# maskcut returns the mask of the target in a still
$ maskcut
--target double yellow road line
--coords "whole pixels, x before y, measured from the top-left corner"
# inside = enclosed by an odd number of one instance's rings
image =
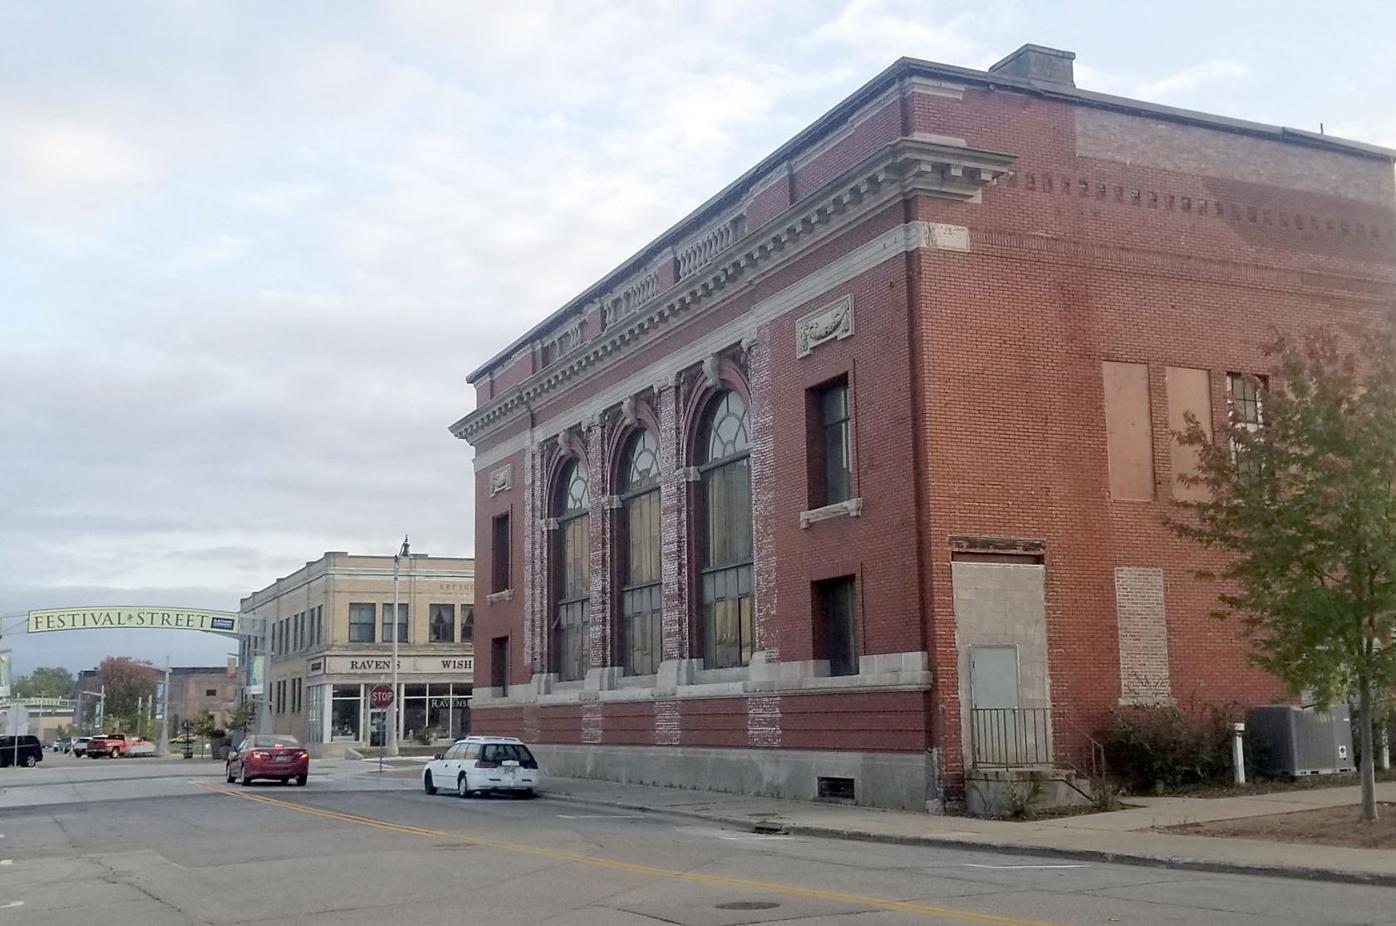
[[[994,915],[905,901],[699,872],[670,869],[555,849],[397,823],[359,815],[315,807],[238,790],[200,783],[200,787],[216,793],[264,804],[281,809],[392,832],[497,849],[518,854],[659,878],[665,878],[789,896],[824,900],[836,903],[877,908],[955,921],[1010,926],[1059,926],[1041,921]]]

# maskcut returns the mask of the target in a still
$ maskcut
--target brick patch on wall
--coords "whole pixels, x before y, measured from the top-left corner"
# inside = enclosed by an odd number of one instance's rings
[[[1119,640],[1122,703],[1141,704],[1163,703],[1171,699],[1163,570],[1155,567],[1122,567],[1115,568],[1115,587]]]

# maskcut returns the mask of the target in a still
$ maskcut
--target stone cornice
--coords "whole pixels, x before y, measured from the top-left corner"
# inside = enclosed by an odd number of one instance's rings
[[[451,425],[451,433],[472,443],[598,366],[609,363],[704,308],[804,253],[813,242],[826,240],[825,231],[845,227],[888,202],[913,193],[963,201],[979,201],[983,187],[1001,177],[1016,159],[1013,155],[971,148],[948,139],[911,136],[890,144],[761,227],[751,231],[707,265],[578,350]]]

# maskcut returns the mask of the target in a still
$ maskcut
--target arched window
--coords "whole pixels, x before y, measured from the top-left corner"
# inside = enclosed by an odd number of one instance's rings
[[[707,668],[748,665],[753,651],[752,541],[752,517],[749,449],[750,439],[746,402],[735,391],[725,391],[711,400],[701,435],[702,548],[703,654]]]
[[[655,674],[662,658],[662,604],[659,467],[657,444],[650,430],[641,430],[628,440],[621,462],[622,503],[621,552],[622,618],[622,660],[627,675]]]
[[[554,510],[558,525],[555,544],[556,603],[553,630],[553,651],[554,669],[562,681],[583,679],[590,661],[588,641],[590,580],[589,565],[589,512],[590,500],[587,468],[581,460],[572,460],[562,471]]]

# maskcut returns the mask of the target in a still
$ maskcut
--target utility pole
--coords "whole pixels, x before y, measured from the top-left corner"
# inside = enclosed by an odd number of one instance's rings
[[[167,654],[164,676],[164,683],[159,711],[161,723],[160,736],[158,751],[159,755],[164,756],[168,753],[169,741],[169,714],[168,707],[171,671],[170,666],[170,656]]]
[[[400,549],[394,556],[393,583],[392,644],[392,678],[393,700],[389,710],[388,744],[385,752],[390,756],[399,756],[398,736],[399,706],[401,698],[398,667],[399,653],[399,618],[400,614],[399,595],[399,585],[401,560],[409,555],[409,543],[406,535]]]
[[[270,659],[270,635],[271,619],[264,615],[260,617],[262,624],[260,636],[260,652],[254,646],[253,667],[249,669],[249,681],[258,657],[266,660],[262,666],[261,681],[262,690],[258,713],[257,731],[260,735],[270,733],[270,708],[271,684],[269,679]]]

